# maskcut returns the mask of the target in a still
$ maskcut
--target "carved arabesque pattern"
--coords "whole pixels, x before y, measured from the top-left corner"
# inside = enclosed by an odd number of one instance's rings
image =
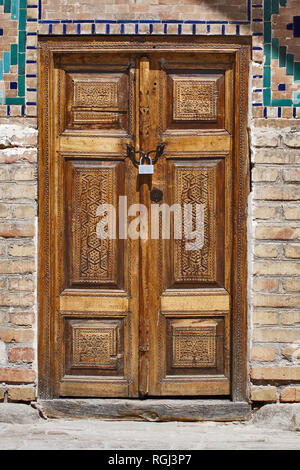
[[[74,105],[77,106],[97,108],[117,108],[118,104],[118,82],[86,81],[88,82],[75,81],[74,86]]]
[[[173,83],[174,102],[173,115],[173,120],[216,120],[217,114],[217,90],[215,81],[207,80],[197,80],[175,80]]]
[[[117,354],[117,331],[116,327],[91,328],[75,327],[73,329],[73,338],[72,342],[73,346],[73,367],[97,367],[115,369],[117,364],[116,358]]]
[[[114,248],[113,242],[110,238],[104,239],[99,239],[96,232],[96,226],[100,219],[96,214],[97,209],[100,204],[113,204],[113,170],[109,169],[77,169],[75,171],[75,228],[75,238],[74,269],[76,282],[103,282],[113,281],[113,270]]]
[[[204,237],[202,249],[192,250],[187,250],[186,245],[187,241],[182,232],[182,240],[175,240],[176,247],[175,254],[175,264],[176,268],[175,279],[177,282],[184,281],[213,281],[215,277],[215,202],[214,198],[215,172],[213,168],[198,168],[187,167],[176,169],[176,201],[183,209],[185,204],[193,204],[192,219],[192,226],[194,231],[196,226],[195,220],[196,216],[196,204],[203,204],[204,208],[204,213],[202,223],[199,228],[204,231]],[[201,239],[201,233],[198,238]]]
[[[213,325],[195,326],[185,326],[187,327],[173,325],[172,331],[173,343],[173,350],[172,367],[190,367],[194,368],[201,367],[216,367],[216,324]]]

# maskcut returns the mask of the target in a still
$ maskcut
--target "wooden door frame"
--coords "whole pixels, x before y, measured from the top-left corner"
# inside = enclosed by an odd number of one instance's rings
[[[235,236],[233,246],[233,293],[232,311],[231,378],[232,386],[231,399],[236,402],[248,401],[248,388],[247,339],[248,335],[247,326],[247,199],[249,192],[249,151],[247,137],[248,82],[251,37],[161,36],[127,36],[67,37],[39,37],[40,52],[39,69],[39,224],[38,251],[38,397],[42,399],[53,399],[52,383],[53,365],[55,358],[55,344],[53,344],[53,316],[50,309],[55,303],[55,297],[52,286],[51,277],[53,260],[51,251],[53,232],[53,227],[49,225],[49,215],[51,211],[51,182],[49,178],[51,147],[51,139],[53,135],[53,108],[52,89],[55,54],[65,52],[95,53],[115,51],[148,52],[154,49],[164,51],[176,52],[180,51],[197,52],[232,53],[234,58],[234,71],[235,117],[234,126],[235,132],[233,157],[234,167],[233,220]]]

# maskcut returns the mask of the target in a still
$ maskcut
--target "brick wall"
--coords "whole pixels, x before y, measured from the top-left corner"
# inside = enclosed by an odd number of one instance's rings
[[[153,34],[252,35],[253,44],[250,87],[249,122],[251,145],[252,185],[249,203],[249,306],[251,398],[255,402],[291,402],[300,401],[300,191],[300,23],[299,0],[206,1],[196,0],[86,0],[75,3],[69,0],[0,0],[0,400],[29,401],[34,399],[36,392],[37,357],[36,352],[36,244],[37,222],[36,210],[37,120],[37,34]]]

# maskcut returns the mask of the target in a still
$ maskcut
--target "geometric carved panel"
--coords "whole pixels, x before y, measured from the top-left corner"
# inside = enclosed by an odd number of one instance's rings
[[[93,326],[93,328],[77,325],[73,325],[72,334],[73,355],[72,360],[72,367],[98,367],[104,369],[117,369],[117,341],[118,337],[117,332],[117,325],[108,325],[102,324],[100,327]]]
[[[185,239],[184,228],[182,225],[182,240],[174,240],[175,248],[174,252],[175,282],[211,282],[215,281],[216,271],[216,246],[215,242],[216,232],[216,171],[214,166],[194,166],[186,163],[184,164],[175,164],[175,203],[180,205],[184,209],[184,204],[188,204],[192,205],[191,227],[195,234],[194,240],[199,242],[199,248],[195,242],[194,247],[189,245],[189,240]],[[196,204],[203,206],[201,212],[197,214]],[[183,225],[186,220],[184,210],[181,210],[183,214],[182,219]]]
[[[216,81],[199,79],[190,79],[174,79],[173,84],[173,95],[174,99],[173,112],[173,118],[175,121],[180,120],[188,121],[193,120],[197,120],[217,121],[217,97],[218,99]]]
[[[216,367],[216,336],[217,322],[199,322],[191,321],[189,326],[185,320],[185,322],[180,320],[171,322],[172,348],[172,359],[171,366],[173,367],[182,368]]]
[[[128,75],[125,73],[100,73],[96,74],[82,73],[76,73],[72,74],[67,74],[66,88],[67,86],[66,94],[67,128],[83,129],[118,129],[126,130],[128,126],[128,99],[129,95],[128,88]]]
[[[115,172],[115,168],[99,168],[75,167],[73,170],[73,215],[74,219],[73,236],[73,282],[80,283],[115,283],[115,278],[116,248],[114,240],[108,238],[104,239],[100,239],[97,234],[96,230],[100,217],[96,215],[97,209],[100,204],[114,204]]]

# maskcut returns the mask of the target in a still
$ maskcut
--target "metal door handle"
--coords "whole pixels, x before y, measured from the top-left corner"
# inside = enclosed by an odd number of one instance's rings
[[[140,165],[138,164],[143,163],[144,159],[150,160],[150,154],[155,153],[155,155],[152,159],[152,163],[155,164],[159,158],[163,155],[164,149],[167,144],[166,142],[162,142],[157,145],[157,146],[155,150],[151,150],[147,152],[144,152],[140,150],[135,150],[135,147],[131,145],[127,144],[127,153],[128,157],[132,160],[135,165]],[[137,154],[140,156],[138,159],[134,156]]]

